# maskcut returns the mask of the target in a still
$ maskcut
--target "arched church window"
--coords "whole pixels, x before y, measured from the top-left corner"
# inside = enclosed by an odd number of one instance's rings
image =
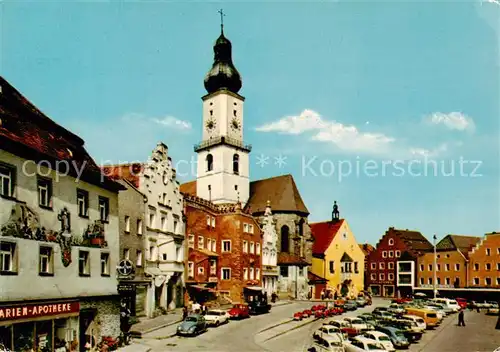
[[[212,171],[213,169],[213,158],[212,154],[208,154],[206,157],[207,172],[208,171]]]
[[[301,219],[299,222],[299,235],[302,237],[304,234],[304,223],[305,223],[304,219]]]
[[[233,157],[233,173],[235,174],[239,174],[239,156],[238,154],[234,154]]]
[[[289,252],[289,228],[287,225],[283,225],[281,228],[281,252]]]

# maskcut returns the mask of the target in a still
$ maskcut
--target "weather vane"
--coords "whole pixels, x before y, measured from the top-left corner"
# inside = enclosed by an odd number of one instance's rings
[[[226,15],[223,13],[223,9],[221,9],[217,12],[220,14],[221,20],[221,31],[223,34],[223,17]]]

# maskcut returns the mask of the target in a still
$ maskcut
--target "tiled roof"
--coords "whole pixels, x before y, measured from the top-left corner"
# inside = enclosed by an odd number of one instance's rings
[[[69,171],[72,176],[77,176],[82,169],[81,178],[85,181],[107,189],[120,190],[123,186],[105,177],[101,181],[101,170],[84,148],[84,141],[79,137],[53,121],[37,108],[2,77],[0,77],[0,145],[2,149],[24,158],[38,162],[42,160],[50,163],[52,168],[56,169],[56,162],[66,161],[69,166]],[[66,170],[60,169],[61,173]]]
[[[481,239],[481,237],[470,236],[450,235],[449,235],[455,246],[458,249],[463,253],[465,253],[472,249]]]
[[[200,248],[194,250],[197,251],[209,257],[217,257],[220,256],[216,253],[204,248],[202,249],[198,249]]]
[[[297,213],[310,214],[302,199],[292,176],[288,174],[271,178],[250,182],[250,195],[245,208],[253,213],[251,214],[264,213],[269,199],[273,212],[295,212]],[[196,196],[196,180],[181,184],[180,188],[180,192],[186,194]]]
[[[306,266],[311,265],[305,259],[293,254],[283,252],[279,252],[281,253],[278,253],[278,259],[277,261],[278,265],[291,265],[302,266]]]
[[[316,274],[311,272],[312,271],[308,271],[308,281],[311,282],[326,282],[327,280],[319,275]]]
[[[197,184],[196,180],[188,182],[180,185],[180,192],[184,194],[193,195],[191,196],[196,196],[196,184]]]
[[[266,179],[254,181],[250,183],[250,196],[246,206],[250,207],[252,214],[260,213],[264,213],[267,205],[268,199],[271,203],[271,209],[275,212],[293,212],[307,214],[310,214],[301,197],[292,175],[289,174]]]
[[[410,249],[416,252],[422,252],[433,249],[433,245],[418,231],[395,229],[390,227],[388,232],[401,238],[406,244]]]
[[[330,245],[332,241],[342,225],[345,219],[341,219],[335,223],[330,221],[326,222],[314,223],[310,224],[311,231],[314,241],[312,250],[313,254],[324,254]]]
[[[366,257],[368,255],[375,250],[375,248],[370,244],[367,243],[363,244],[359,244],[360,249],[361,249]]]
[[[133,164],[126,164],[107,166],[102,166],[101,168],[104,174],[112,179],[116,180],[121,179],[125,180],[129,182],[134,186],[139,189],[140,188],[139,179],[139,174],[143,171],[144,165],[140,163],[135,163]]]

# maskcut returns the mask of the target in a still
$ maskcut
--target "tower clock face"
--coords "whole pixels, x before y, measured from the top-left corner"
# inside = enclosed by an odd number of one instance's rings
[[[231,128],[234,130],[239,130],[241,128],[241,124],[239,120],[235,118],[233,118],[231,122]]]
[[[216,125],[216,121],[213,119],[208,119],[206,123],[206,127],[207,131],[211,132],[215,129]]]

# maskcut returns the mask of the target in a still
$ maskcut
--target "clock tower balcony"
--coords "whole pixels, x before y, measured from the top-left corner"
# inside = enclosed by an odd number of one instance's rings
[[[203,141],[198,144],[194,145],[194,151],[199,152],[210,148],[215,146],[222,145],[227,145],[248,153],[251,152],[252,146],[249,144],[245,144],[241,141],[227,136],[220,136],[218,137],[210,138],[210,139]]]

